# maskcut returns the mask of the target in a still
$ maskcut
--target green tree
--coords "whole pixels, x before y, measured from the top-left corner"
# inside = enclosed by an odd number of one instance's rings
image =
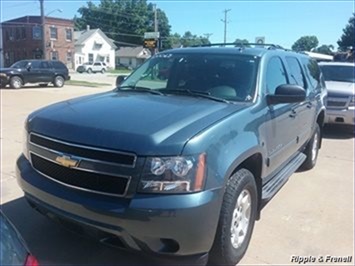
[[[314,48],[314,52],[324,54],[331,55],[333,54],[332,49],[333,51],[334,47],[333,45],[322,45],[320,46],[315,49]]]
[[[245,39],[239,39],[237,38],[237,39],[233,42],[237,44],[241,44],[245,45],[249,44],[249,41]]]
[[[123,1],[119,0],[101,0],[99,4],[96,5],[92,2],[87,2],[86,6],[79,8],[78,13],[82,16],[74,18],[75,26],[75,30],[86,30],[86,25],[90,25],[90,29],[99,28],[110,38],[116,41],[142,45],[143,41],[144,33],[154,31],[154,7],[152,3],[147,4],[147,0],[127,0]],[[170,27],[168,19],[165,13],[161,9],[157,9],[158,30],[159,30],[161,38],[167,38],[170,34]]]
[[[292,50],[297,51],[310,51],[318,46],[319,42],[316,36],[304,36],[300,38],[292,45]]]
[[[208,38],[201,36],[196,35],[191,33],[190,31],[186,31],[182,37],[180,34],[176,33],[172,35],[168,38],[166,38],[170,40],[171,47],[177,47],[184,46],[182,47],[196,46],[201,45],[210,44]]]
[[[355,21],[355,13],[353,13],[353,16],[349,19],[348,23],[343,30],[343,33],[339,40],[338,39],[337,43],[339,46],[339,50],[344,51],[345,51],[351,47],[354,48],[355,46],[355,42],[354,33],[355,29],[354,25]]]

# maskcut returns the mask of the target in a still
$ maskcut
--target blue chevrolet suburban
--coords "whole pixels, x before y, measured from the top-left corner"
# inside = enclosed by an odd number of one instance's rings
[[[278,191],[298,168],[308,170],[315,166],[321,142],[325,111],[324,102],[326,95],[323,78],[316,62],[306,55],[286,50],[275,45],[249,46],[233,44],[232,47],[222,46],[194,47],[169,50],[155,55],[126,78],[121,78],[118,87],[112,91],[83,97],[54,104],[34,112],[25,121],[24,150],[17,162],[17,179],[30,205],[42,213],[73,228],[93,233],[103,242],[133,250],[170,257],[175,260],[188,257],[196,258],[213,265],[234,265],[245,255],[252,233],[255,220],[259,220],[261,209]],[[299,195],[288,195],[296,199]]]

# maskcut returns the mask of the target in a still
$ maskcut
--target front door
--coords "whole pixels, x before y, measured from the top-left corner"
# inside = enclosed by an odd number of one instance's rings
[[[298,103],[276,104],[268,106],[267,119],[266,125],[267,139],[266,144],[265,142],[267,153],[267,163],[266,175],[272,176],[282,165],[286,161],[294,154],[297,149],[297,127],[298,125],[296,111]],[[274,94],[277,87],[283,84],[288,84],[288,79],[284,65],[280,57],[272,57],[267,66],[266,76],[265,81],[266,93],[272,95]]]

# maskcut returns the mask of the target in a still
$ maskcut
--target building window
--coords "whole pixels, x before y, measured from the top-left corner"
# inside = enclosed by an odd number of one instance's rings
[[[53,39],[57,39],[58,35],[58,32],[56,27],[52,26],[51,28],[50,26],[50,38]]]
[[[72,61],[72,53],[71,52],[67,52],[67,63],[71,63]]]
[[[13,28],[9,28],[6,32],[6,39],[9,41],[14,41],[14,30]]]
[[[21,33],[20,28],[17,27],[16,30],[16,40],[20,40],[21,38]]]
[[[68,41],[72,41],[72,29],[66,29],[66,40]]]
[[[110,63],[110,56],[107,56],[106,58],[106,62],[109,63]]]
[[[26,35],[26,28],[21,28],[21,39],[24,40],[25,40],[27,36]]]
[[[52,51],[51,54],[51,60],[58,60],[58,51]]]
[[[94,55],[91,53],[89,54],[88,55],[88,62],[93,63],[94,59]]]
[[[38,40],[42,39],[42,28],[39,26],[34,26],[32,29],[32,37],[34,40]]]

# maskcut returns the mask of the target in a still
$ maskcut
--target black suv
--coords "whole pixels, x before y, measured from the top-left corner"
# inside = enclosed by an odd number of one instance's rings
[[[321,141],[325,110],[324,104],[325,92],[324,82],[316,62],[306,55],[267,45],[263,48],[239,47],[201,47],[170,50],[155,55],[126,78],[115,90],[59,103],[32,113],[26,121],[24,150],[17,162],[17,179],[32,207],[52,218],[74,224],[96,232],[103,242],[153,254],[174,256],[175,261],[184,256],[196,255],[206,260],[208,256],[211,264],[234,265],[245,255],[252,233],[255,220],[259,219],[261,209],[277,192],[298,168],[310,169],[315,166]],[[296,199],[300,194],[287,195]]]
[[[0,69],[0,84],[2,88],[9,84],[11,88],[18,89],[25,85],[27,83],[40,83],[40,86],[47,86],[50,82],[56,87],[61,87],[64,85],[65,81],[70,79],[68,68],[60,61],[36,60],[23,60],[15,63],[9,68]]]

